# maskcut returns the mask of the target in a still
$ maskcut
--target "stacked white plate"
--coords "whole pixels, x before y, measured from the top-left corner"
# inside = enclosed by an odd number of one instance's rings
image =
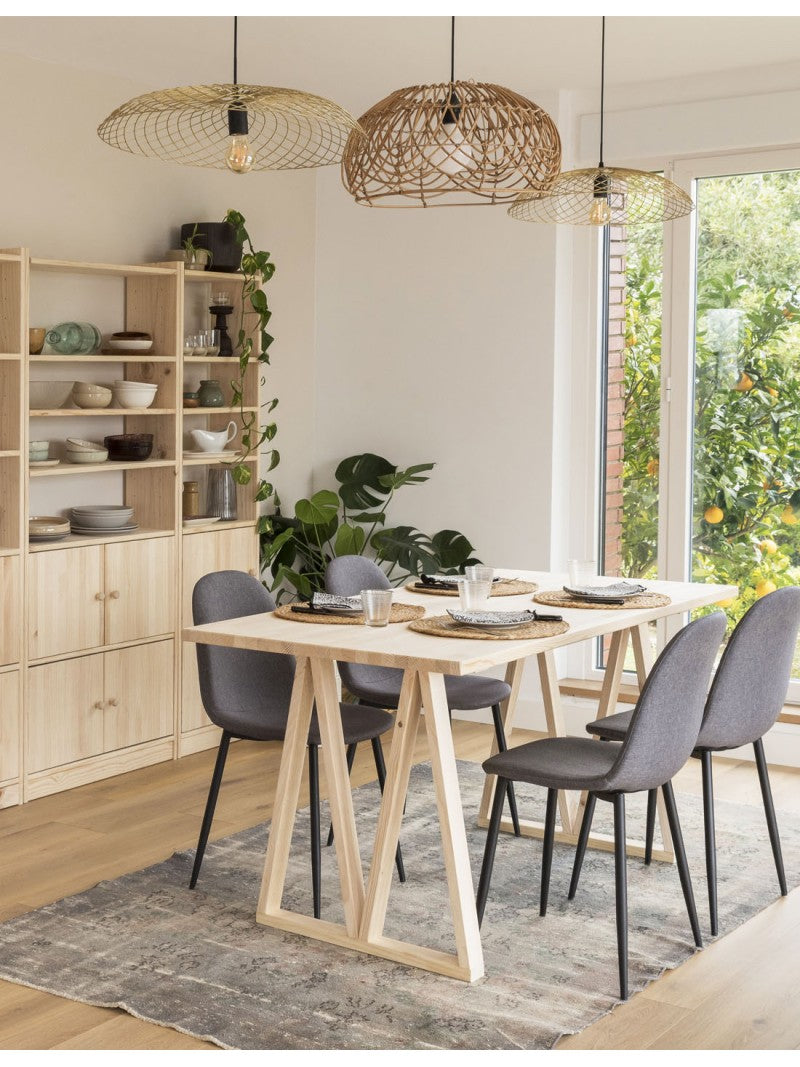
[[[138,524],[132,521],[133,517],[133,507],[121,505],[87,505],[70,508],[70,515],[71,528],[73,533],[99,535],[133,531],[138,529]]]

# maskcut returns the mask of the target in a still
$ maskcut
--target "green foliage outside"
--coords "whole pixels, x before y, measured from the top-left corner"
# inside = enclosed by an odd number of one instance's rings
[[[777,173],[705,179],[698,183],[698,287],[696,317],[695,429],[692,572],[694,580],[738,584],[740,595],[725,608],[733,624],[761,594],[800,581],[800,211],[800,172]],[[661,226],[629,230],[626,325],[623,550],[625,573],[632,576],[656,576],[659,456],[658,445],[661,343]]]
[[[480,563],[469,540],[458,531],[443,530],[429,536],[411,526],[386,527],[387,510],[399,488],[427,482],[433,463],[416,464],[402,471],[385,458],[369,453],[344,458],[336,470],[337,490],[324,489],[296,502],[293,516],[285,516],[279,512],[262,520],[261,549],[262,572],[269,568],[280,600],[296,594],[305,599],[324,589],[325,570],[331,559],[344,555],[368,555],[380,565],[393,584],[399,584],[410,574],[463,572],[464,566]]]

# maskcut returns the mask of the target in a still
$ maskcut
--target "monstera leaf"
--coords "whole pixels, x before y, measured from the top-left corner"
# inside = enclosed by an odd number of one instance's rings
[[[479,559],[473,558],[471,554],[475,549],[465,536],[457,531],[451,530],[442,530],[433,535],[431,539],[431,547],[438,560],[439,571],[460,571],[466,566],[480,563]]]
[[[335,476],[340,485],[339,495],[346,508],[362,511],[381,506],[385,502],[381,499],[386,497],[391,490],[391,486],[384,486],[381,481],[384,477],[394,474],[397,468],[385,458],[369,453],[346,458],[336,467]]]
[[[371,544],[380,559],[399,566],[409,573],[417,575],[423,572],[435,572],[438,560],[431,550],[431,543],[428,536],[411,526],[400,526],[390,529],[376,532],[371,539]]]
[[[326,526],[333,519],[338,517],[339,500],[336,493],[329,490],[320,490],[309,499],[298,500],[295,506],[295,513],[300,522],[309,526]]]
[[[334,545],[334,552],[336,556],[351,555],[360,555],[365,545],[366,534],[363,528],[344,523],[338,528]]]
[[[391,474],[383,475],[379,480],[380,485],[390,491],[395,491],[405,485],[410,484],[420,484],[428,480],[427,476],[422,474],[433,469],[434,464],[429,463],[412,466],[402,471],[396,471]]]

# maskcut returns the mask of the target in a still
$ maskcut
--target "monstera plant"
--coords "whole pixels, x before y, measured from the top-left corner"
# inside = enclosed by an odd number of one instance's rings
[[[279,510],[265,522],[267,528],[261,534],[262,570],[269,569],[279,601],[295,594],[308,599],[317,590],[324,590],[324,574],[330,560],[341,555],[368,555],[380,565],[394,585],[400,583],[410,574],[460,572],[464,566],[480,562],[473,555],[473,546],[463,534],[453,530],[442,530],[430,536],[411,526],[386,527],[387,511],[397,491],[403,487],[426,482],[434,464],[418,464],[402,470],[384,458],[368,452],[343,459],[335,471],[338,490],[324,489],[296,502],[293,517],[285,516]]]

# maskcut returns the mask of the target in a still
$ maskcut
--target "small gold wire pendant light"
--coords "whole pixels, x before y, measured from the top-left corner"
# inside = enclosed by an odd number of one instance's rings
[[[358,121],[366,136],[350,135],[342,159],[342,182],[358,203],[374,207],[420,207],[493,204],[510,201],[522,188],[548,189],[560,170],[561,142],[552,118],[534,102],[504,87],[488,83],[455,80],[455,18],[451,18],[451,69],[449,82],[398,89],[367,111]]]
[[[108,144],[124,151],[190,166],[229,169],[236,173],[258,170],[296,169],[317,167],[339,162],[348,136],[362,137],[355,118],[331,100],[298,90],[238,83],[238,17],[234,17],[233,83],[181,87],[149,93],[130,100],[111,113],[98,127],[98,136]]]
[[[604,113],[605,19],[603,16],[601,44],[600,143],[600,159],[597,167],[567,171],[560,174],[545,193],[532,189],[521,193],[507,211],[510,216],[520,221],[604,226],[609,223],[623,225],[670,221],[690,213],[694,205],[688,194],[671,181],[654,173],[629,168],[607,167],[603,161]]]

